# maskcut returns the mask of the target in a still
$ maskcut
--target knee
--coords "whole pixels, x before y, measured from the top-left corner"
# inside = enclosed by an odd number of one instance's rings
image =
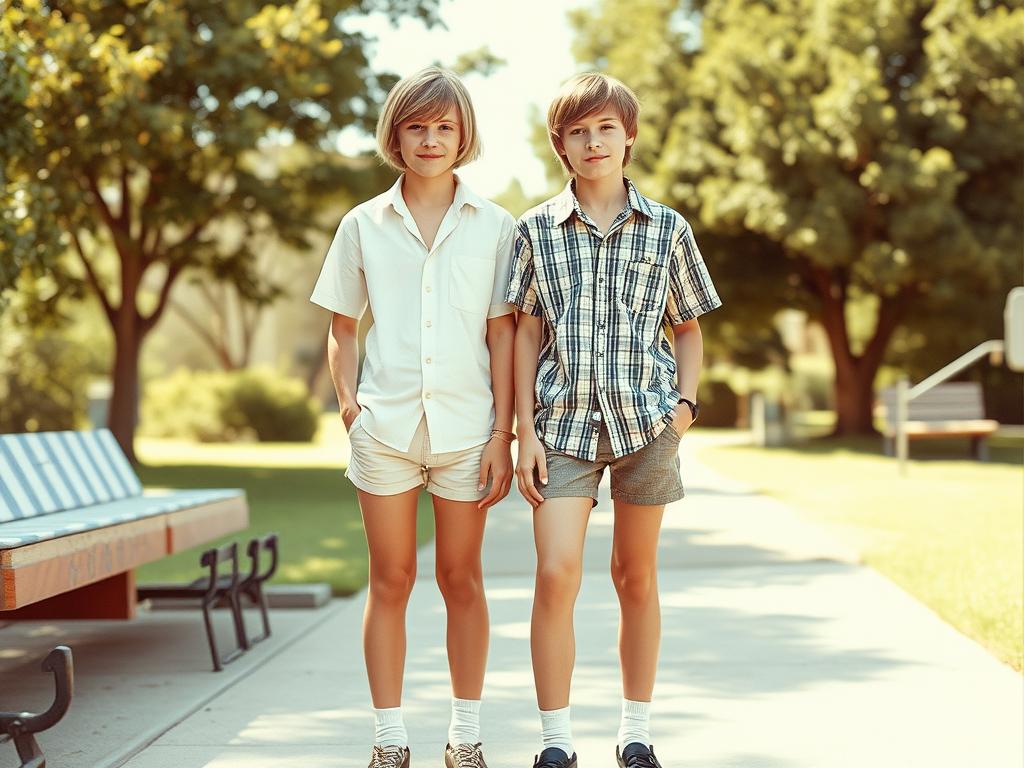
[[[472,604],[482,599],[484,594],[482,580],[482,574],[479,567],[447,568],[438,567],[436,571],[437,584],[447,606],[463,606]]]
[[[415,565],[405,566],[396,564],[385,567],[371,568],[370,575],[369,592],[372,599],[388,604],[404,604],[409,598],[415,579]]]
[[[656,591],[656,570],[653,564],[647,563],[623,563],[613,559],[611,570],[612,581],[621,602],[626,602],[636,604],[646,603]]]
[[[536,597],[538,601],[545,603],[559,603],[573,601],[578,593],[582,574],[581,564],[567,561],[553,561],[539,564],[537,569],[536,588]]]

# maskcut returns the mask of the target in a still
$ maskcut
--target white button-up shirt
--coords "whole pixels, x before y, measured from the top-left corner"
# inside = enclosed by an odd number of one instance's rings
[[[486,344],[486,320],[513,312],[505,301],[514,239],[514,218],[500,207],[474,194],[458,176],[454,202],[444,216],[430,250],[426,246],[402,194],[402,177],[388,191],[352,209],[341,221],[310,300],[333,312],[359,319],[369,303],[374,322],[366,339],[365,359],[357,393],[361,426],[375,439],[397,450],[408,451],[417,426],[425,413],[433,453],[461,450],[487,442],[494,422],[489,350]]]

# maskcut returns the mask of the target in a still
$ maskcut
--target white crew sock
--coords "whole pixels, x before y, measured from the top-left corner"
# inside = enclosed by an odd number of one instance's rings
[[[454,747],[459,744],[475,744],[480,742],[480,733],[479,714],[481,704],[480,700],[466,700],[453,697],[451,718],[448,736],[449,744]]]
[[[375,744],[379,746],[389,746],[406,747],[408,743],[408,736],[403,720],[401,707],[374,709],[375,725]]]
[[[650,747],[649,717],[650,713],[650,702],[633,701],[623,698],[622,703],[622,712],[618,737],[620,752],[630,743],[638,742]]]
[[[570,708],[567,706],[561,709],[546,711],[540,709],[540,714],[542,726],[542,750],[551,747],[556,747],[563,750],[570,758],[573,753],[570,714]]]

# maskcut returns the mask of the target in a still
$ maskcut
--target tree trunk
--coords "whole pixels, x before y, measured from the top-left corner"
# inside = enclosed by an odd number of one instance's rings
[[[878,368],[862,358],[853,358],[840,365],[837,359],[834,387],[836,423],[833,435],[877,434],[873,424],[872,408],[874,398],[873,385]],[[834,349],[832,356],[836,357]]]
[[[130,305],[122,304],[116,318],[118,326],[115,330],[115,355],[112,378],[113,384],[108,416],[108,426],[130,462],[137,463],[134,447],[134,437],[138,419],[139,369],[139,358],[144,335],[136,314],[134,302]]]

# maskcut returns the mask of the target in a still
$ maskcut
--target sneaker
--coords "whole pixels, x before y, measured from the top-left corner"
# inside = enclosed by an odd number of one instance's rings
[[[473,744],[467,743],[459,744],[453,747],[450,743],[446,745],[444,758],[446,768],[487,768],[481,748],[481,742]]]
[[[410,758],[410,751],[408,747],[388,746],[374,746],[370,762],[368,768],[409,768]]]
[[[619,768],[663,768],[653,752],[653,746],[649,747],[639,742],[631,742],[620,752],[617,744],[616,749],[616,757]]]
[[[536,756],[533,768],[576,768],[577,764],[577,756],[574,752],[570,758],[565,751],[556,747],[549,747]]]

